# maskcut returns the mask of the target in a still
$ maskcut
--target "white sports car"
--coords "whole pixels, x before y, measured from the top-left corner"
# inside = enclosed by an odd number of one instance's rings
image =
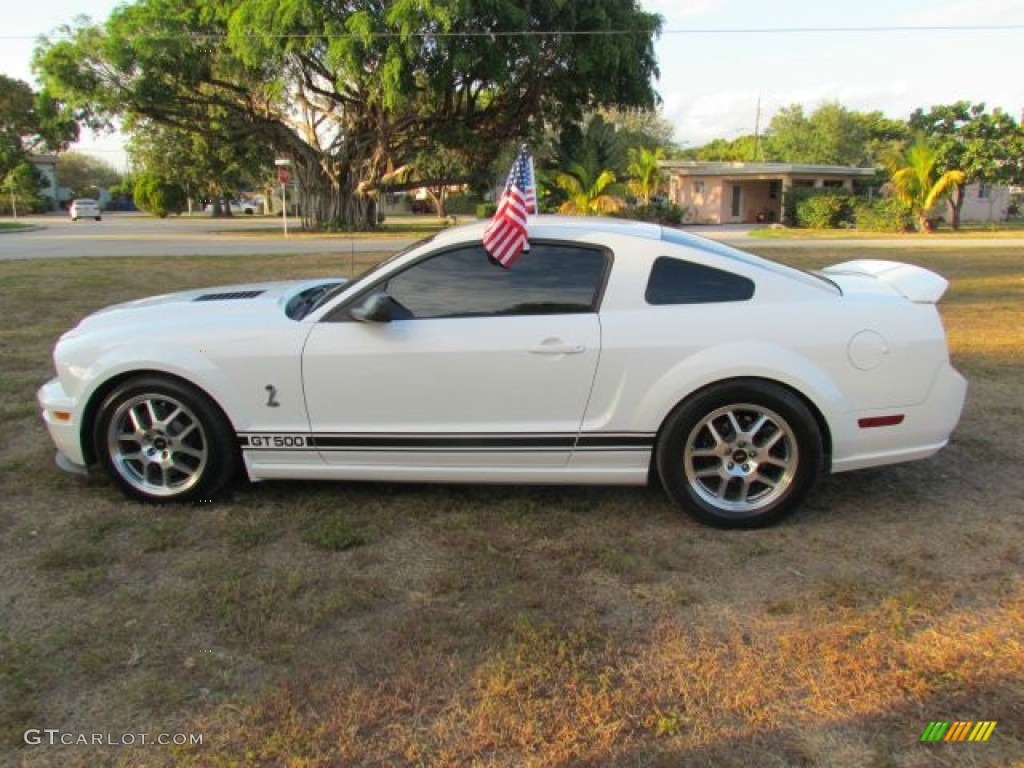
[[[327,279],[209,288],[143,299],[98,311],[61,338],[54,353],[57,377],[41,388],[38,400],[64,469],[100,464],[130,496],[156,502],[207,499],[226,488],[241,467],[252,481],[285,478],[492,483],[643,484],[656,475],[677,505],[704,522],[724,527],[754,527],[774,522],[804,499],[822,470],[836,472],[930,457],[945,445],[961,414],[967,382],[952,368],[936,304],[948,283],[923,268],[890,262],[850,261],[811,275],[687,233],[636,222],[540,216],[531,225],[531,248],[508,271],[492,262],[480,244],[485,222],[443,232],[385,261],[354,281]]]

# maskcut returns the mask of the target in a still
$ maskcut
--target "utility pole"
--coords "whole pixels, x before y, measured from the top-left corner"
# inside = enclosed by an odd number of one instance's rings
[[[756,162],[763,161],[763,153],[761,149],[760,134],[759,130],[761,110],[761,100],[759,95],[757,101],[754,132],[755,141],[754,154],[752,160]]]

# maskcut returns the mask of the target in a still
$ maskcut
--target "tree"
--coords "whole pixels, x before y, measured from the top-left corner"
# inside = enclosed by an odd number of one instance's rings
[[[659,16],[641,11],[636,0],[589,0],[585,3],[527,3],[523,0],[384,0],[372,3],[319,0],[245,0],[143,0],[118,7],[102,26],[79,24],[62,39],[43,42],[34,60],[46,83],[77,106],[82,118],[99,124],[116,114],[129,114],[194,132],[207,132],[212,109],[225,140],[257,141],[292,159],[308,224],[319,226],[372,226],[375,200],[384,174],[437,145],[460,151],[470,166],[486,168],[503,145],[540,132],[544,125],[563,126],[599,105],[652,108],[656,99],[650,79],[658,74],[652,41],[662,25]]]
[[[108,189],[120,182],[122,176],[118,171],[107,163],[88,154],[73,151],[64,153],[58,157],[56,172],[60,185],[70,189],[72,198],[83,197],[99,197],[99,189]]]
[[[959,229],[965,186],[974,182],[1024,184],[1024,132],[1019,124],[1009,115],[997,109],[987,114],[984,103],[972,104],[964,100],[953,104],[932,106],[926,113],[923,109],[914,110],[909,121],[911,128],[928,136],[935,149],[937,172],[957,170],[964,172],[964,183],[960,184],[948,200],[952,229]]]
[[[244,189],[264,186],[272,175],[273,154],[268,146],[250,141],[224,141],[219,131],[200,133],[143,119],[134,119],[127,123],[131,136],[127,149],[135,166],[143,171],[160,177],[181,187],[185,192],[189,207],[195,199],[208,199],[212,201],[214,215],[230,215],[230,207],[221,204],[236,197],[238,192]]]
[[[61,151],[78,138],[78,126],[61,104],[53,99],[46,89],[36,94],[30,86],[22,81],[0,75],[0,180],[21,163],[29,153],[40,150]]]
[[[889,160],[892,187],[897,197],[911,207],[917,218],[919,232],[930,232],[934,227],[928,218],[931,209],[965,181],[965,174],[958,170],[938,171],[938,155],[923,136],[918,136],[915,140],[905,151]]]
[[[32,212],[36,211],[40,208],[42,195],[43,179],[37,168],[27,162],[23,162],[7,173],[0,182],[0,212],[16,214]]]
[[[652,199],[661,189],[664,185],[666,176],[661,166],[661,162],[664,158],[664,149],[652,149],[640,147],[628,149],[629,164],[626,171],[632,178],[628,185],[630,191],[646,205],[650,204]]]
[[[768,159],[783,162],[851,166],[870,166],[880,161],[882,156],[893,144],[906,138],[907,131],[904,123],[886,117],[879,111],[864,113],[849,110],[836,102],[826,102],[819,106],[810,116],[806,116],[801,105],[797,104],[782,108],[771,120],[765,138],[765,148]]]
[[[616,212],[625,207],[625,202],[619,194],[615,173],[610,170],[592,171],[579,163],[573,163],[567,172],[556,174],[555,179],[558,188],[565,192],[569,199],[558,208],[560,213],[572,215],[596,215]]]
[[[667,154],[672,154],[680,150],[674,138],[674,126],[661,112],[653,110],[634,109],[602,108],[596,111],[605,121],[614,127],[621,142],[626,146],[653,149],[661,149]]]
[[[184,190],[181,186],[158,175],[151,173],[144,173],[139,175],[135,182],[134,191],[134,201],[138,208],[160,218],[165,218],[171,214],[180,214],[185,206],[186,199]]]
[[[566,168],[575,164],[584,167],[590,176],[597,176],[602,169],[607,169],[620,176],[626,172],[626,148],[614,125],[606,121],[602,115],[594,113],[583,123],[576,123],[565,126],[560,133],[554,148],[554,155],[552,162],[553,168]]]

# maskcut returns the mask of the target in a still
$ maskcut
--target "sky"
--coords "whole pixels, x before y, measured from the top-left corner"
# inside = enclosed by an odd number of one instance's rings
[[[1024,106],[1024,0],[858,0],[857,4],[804,0],[640,0],[644,9],[663,16],[663,33],[656,45],[661,76],[656,85],[665,115],[674,126],[677,141],[684,146],[698,146],[718,137],[730,139],[753,132],[758,123],[762,131],[781,107],[800,103],[808,113],[826,100],[860,111],[880,110],[890,117],[904,119],[916,108],[965,100],[1001,107],[1020,120]],[[32,3],[0,0],[0,72],[33,83],[29,62],[36,38],[84,13],[101,21],[121,2],[109,0],[48,0]],[[120,136],[86,136],[77,148],[102,157],[120,170],[127,167]],[[990,26],[1013,27],[1017,29],[983,29]]]

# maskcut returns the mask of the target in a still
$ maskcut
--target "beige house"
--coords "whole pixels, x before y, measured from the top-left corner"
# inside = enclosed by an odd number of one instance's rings
[[[1010,201],[1010,187],[1006,185],[974,182],[965,187],[963,205],[961,209],[961,222],[1001,222],[1007,220]],[[940,213],[948,217],[948,206],[940,206]]]
[[[870,181],[876,173],[873,168],[775,163],[664,161],[662,165],[670,179],[670,200],[684,208],[687,222],[712,224],[774,222],[781,221],[783,196],[789,187],[833,187],[853,191],[855,181]]]

